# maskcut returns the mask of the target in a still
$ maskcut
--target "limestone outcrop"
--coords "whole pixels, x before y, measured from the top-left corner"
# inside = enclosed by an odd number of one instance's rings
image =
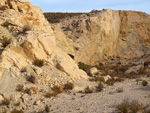
[[[83,62],[87,64],[94,65],[105,60],[105,61],[109,59],[128,59],[139,58],[145,55],[146,55],[150,54],[150,20],[150,16],[147,14],[141,12],[127,11],[114,11],[110,9],[106,9],[108,10],[97,11],[93,11],[89,13],[87,13],[69,18],[61,19],[61,22],[57,23],[53,23],[54,35],[55,33],[56,41],[56,45],[61,48],[66,52],[71,54],[75,56],[76,63],[77,62]]]
[[[21,76],[21,69],[29,65],[33,66],[33,61],[36,59],[40,59],[44,60],[45,64],[45,65],[50,66],[53,70],[54,68],[58,71],[63,75],[67,75],[71,78],[78,78],[76,79],[84,78],[84,79],[88,78],[85,72],[84,72],[78,68],[77,64],[63,51],[57,47],[56,46],[55,37],[51,26],[44,16],[41,9],[38,7],[34,7],[28,2],[24,0],[4,0],[0,2],[0,28],[1,50],[1,63],[0,61],[1,72],[0,76],[1,78],[6,70],[10,72],[13,76]],[[4,47],[3,46],[2,40],[7,39],[5,38],[10,39],[10,43],[8,46]],[[7,6],[7,9],[2,7]],[[39,75],[42,73],[41,71]]]

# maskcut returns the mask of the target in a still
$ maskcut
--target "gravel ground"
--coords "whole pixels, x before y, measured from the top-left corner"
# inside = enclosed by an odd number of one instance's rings
[[[141,103],[143,103],[144,106],[150,105],[150,85],[146,86],[138,85],[137,84],[136,80],[127,80],[121,83],[117,83],[113,86],[109,86],[105,87],[106,90],[102,92],[96,93],[86,94],[80,93],[62,94],[61,94],[54,98],[51,98],[48,103],[50,102],[51,109],[51,113],[115,113],[116,106],[120,103],[125,99],[128,99],[129,101],[136,100]],[[123,89],[123,92],[117,92],[118,87]],[[149,79],[147,77],[147,81],[148,80],[150,81],[150,77]],[[144,77],[143,79],[145,79]]]

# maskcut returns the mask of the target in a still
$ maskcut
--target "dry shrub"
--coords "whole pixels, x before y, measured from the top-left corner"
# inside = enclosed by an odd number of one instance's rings
[[[53,88],[53,96],[55,96],[63,92],[63,88],[61,86],[55,85]]]
[[[117,106],[117,109],[119,113],[129,113],[129,108],[128,110],[129,104],[128,100],[124,100],[122,103]]]
[[[66,83],[64,86],[64,90],[72,90],[74,88],[74,84],[70,82]]]
[[[50,109],[48,105],[47,106],[46,104],[45,109],[46,112],[50,112]]]
[[[102,91],[104,87],[102,83],[100,81],[98,85],[96,88],[97,91],[100,92]]]
[[[121,77],[116,77],[118,78],[114,80],[117,82],[121,82],[125,80],[125,78]]]
[[[44,60],[40,59],[35,59],[33,63],[34,65],[40,67],[44,66]]]
[[[24,94],[25,93],[29,94],[30,90],[30,89],[26,87],[24,90]]]
[[[29,94],[32,95],[33,94],[37,94],[38,90],[38,87],[31,87],[29,90]]]
[[[92,93],[94,91],[88,86],[84,89],[85,93]]]
[[[142,103],[141,105],[138,101],[134,100],[130,103],[130,106],[129,106],[132,113],[136,113],[142,109]]]
[[[16,90],[19,91],[23,91],[24,89],[23,90],[23,85],[19,85],[21,84],[17,85],[17,86]]]
[[[32,28],[28,25],[26,25],[23,27],[23,31],[21,32],[26,33],[26,31],[30,31],[31,29]]]
[[[2,101],[1,105],[7,105],[8,107],[9,103],[10,105],[11,99],[5,97]]]
[[[128,100],[124,100],[122,103],[117,106],[117,108],[119,112],[120,113],[136,113],[140,111],[141,109],[142,111],[142,103],[141,105],[138,101],[134,100],[130,102]]]
[[[4,21],[6,22],[2,23],[2,26],[7,27],[9,26],[9,21]]]
[[[53,96],[52,92],[51,91],[50,89],[46,94],[45,97],[49,98]]]
[[[10,39],[6,37],[1,40],[2,46],[3,47],[5,48],[6,47],[11,43],[11,39]]]
[[[32,83],[35,84],[37,83],[36,77],[34,75],[30,75],[32,76],[27,77],[27,80]]]
[[[147,86],[148,84],[149,83],[145,80],[143,80],[142,83],[143,86]]]
[[[24,111],[23,110],[19,110],[15,109],[10,112],[12,113],[24,113]]]
[[[0,113],[7,113],[6,107],[2,107],[0,110]]]
[[[63,92],[63,88],[60,86],[56,85],[53,87],[53,91],[49,90],[46,94],[45,97],[49,98],[53,96],[57,96],[59,94]]]
[[[116,81],[112,79],[108,79],[106,82],[107,85],[113,86],[115,82]]]
[[[147,73],[145,69],[143,68],[140,69],[138,74],[142,75],[146,75]]]
[[[91,77],[93,78],[89,78],[89,81],[102,82],[104,83],[105,81],[103,77]]]

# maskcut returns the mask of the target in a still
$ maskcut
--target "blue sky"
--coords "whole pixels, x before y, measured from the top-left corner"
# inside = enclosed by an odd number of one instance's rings
[[[150,0],[27,0],[29,1],[35,6],[39,6],[42,10],[44,12],[89,12],[93,9],[98,9],[98,10],[110,8],[114,10],[127,10],[140,11],[145,12],[149,14],[150,14]]]

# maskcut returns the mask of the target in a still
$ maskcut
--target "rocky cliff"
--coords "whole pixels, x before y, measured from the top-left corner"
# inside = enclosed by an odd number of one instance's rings
[[[67,80],[74,78],[85,78],[86,80],[87,76],[86,73],[79,69],[77,65],[75,63],[67,54],[57,47],[56,48],[55,37],[53,31],[50,24],[49,23],[45,18],[40,8],[38,7],[34,7],[28,2],[24,0],[4,0],[0,1],[0,23],[1,55],[1,59],[0,66],[1,72],[0,76],[2,79],[5,75],[5,72],[9,72],[12,77],[19,77],[24,75],[20,71],[29,66],[34,73],[35,69],[36,68],[40,70],[41,70],[39,74],[35,73],[35,76],[37,76],[39,81],[39,83],[47,84],[53,84],[57,81],[61,82],[59,80],[51,80],[54,78],[50,78],[50,76],[55,77],[54,73],[55,75],[58,71],[60,77],[63,76],[67,76],[71,77]],[[33,65],[33,63],[36,59],[40,59],[44,61],[45,65],[52,69],[52,72],[44,74],[44,67],[43,70],[42,70],[37,67]],[[45,76],[49,79],[45,79],[46,82],[42,82],[40,78],[43,74]],[[31,71],[27,74],[31,75]],[[53,70],[55,72],[52,74]],[[3,87],[4,84],[0,86]],[[8,88],[4,88],[2,89],[6,89]],[[0,80],[3,81],[4,79]],[[65,80],[63,81],[62,82],[65,82]]]
[[[99,62],[106,61],[108,61],[108,59],[130,59],[139,58],[145,55],[146,55],[150,54],[150,15],[141,12],[127,11],[114,11],[110,9],[99,11],[94,11],[77,16],[61,19],[59,23],[53,23],[54,35],[55,33],[56,41],[56,45],[61,48],[66,52],[74,55],[76,60],[76,62],[83,62],[87,64],[94,65]]]

